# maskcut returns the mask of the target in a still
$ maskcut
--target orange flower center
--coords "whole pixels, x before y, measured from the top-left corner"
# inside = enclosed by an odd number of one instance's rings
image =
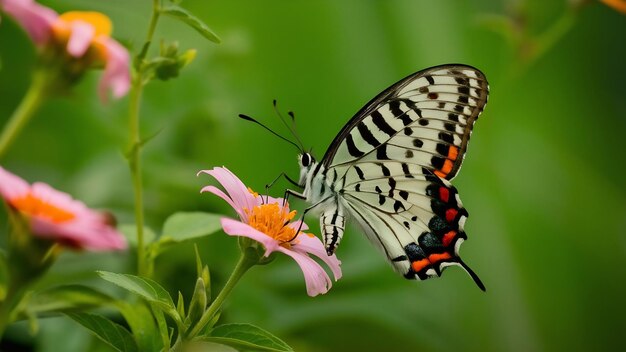
[[[53,26],[53,34],[57,41],[64,44],[68,42],[71,34],[71,28],[70,24],[73,22],[80,21],[90,24],[94,29],[94,37],[92,40],[91,44],[95,51],[96,58],[106,61],[106,50],[103,46],[102,41],[98,39],[105,37],[110,37],[112,30],[112,23],[108,16],[98,12],[71,11],[60,15]]]
[[[106,36],[110,36],[112,32],[112,23],[108,16],[98,12],[78,11],[71,11],[60,15],[58,18],[59,21],[67,23],[71,23],[76,21],[80,21],[88,23],[92,25],[95,31],[95,36],[99,36],[102,35]]]
[[[263,233],[285,244],[293,240],[296,234],[296,230],[287,226],[289,223],[295,216],[297,212],[295,211],[288,212],[283,209],[277,204],[273,203],[274,204],[265,204],[253,207],[252,210],[246,209],[245,212],[249,217],[248,222],[249,225]]]
[[[15,208],[26,215],[46,218],[55,223],[62,223],[73,219],[76,217],[73,213],[55,206],[40,199],[35,197],[30,193],[25,196],[14,199],[9,203]]]

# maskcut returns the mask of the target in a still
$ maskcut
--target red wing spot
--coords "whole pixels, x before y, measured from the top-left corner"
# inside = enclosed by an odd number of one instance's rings
[[[431,254],[428,258],[428,259],[431,263],[435,264],[438,262],[446,260],[451,258],[451,256],[449,253],[445,252],[444,253],[436,254]]]
[[[438,93],[432,92],[428,94],[428,98],[431,99],[437,99],[438,97]]]
[[[445,247],[449,246],[457,234],[458,233],[454,230],[452,230],[448,232],[443,236],[442,242]]]
[[[439,195],[441,200],[446,203],[449,201],[449,192],[448,188],[441,186],[439,190]]]
[[[452,222],[455,218],[458,213],[459,212],[455,209],[453,208],[446,210],[446,219],[448,222]]]
[[[411,264],[411,268],[416,272],[419,272],[431,264],[429,260],[427,259],[420,259],[422,260],[412,262]]]

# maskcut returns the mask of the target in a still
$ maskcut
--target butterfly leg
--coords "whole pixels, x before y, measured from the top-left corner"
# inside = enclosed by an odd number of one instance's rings
[[[306,196],[303,195],[303,194],[296,191],[290,189],[286,189],[285,192],[283,199],[283,206],[287,203],[290,196],[293,196],[299,199],[306,200]]]

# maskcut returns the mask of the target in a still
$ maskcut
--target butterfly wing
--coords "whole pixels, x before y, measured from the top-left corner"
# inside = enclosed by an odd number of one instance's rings
[[[326,168],[352,162],[366,158],[372,160],[403,160],[426,167],[438,176],[451,181],[460,169],[467,147],[474,123],[486,105],[488,94],[488,84],[484,75],[477,69],[464,65],[443,65],[420,71],[403,79],[381,93],[362,108],[343,128],[334,140],[321,161]]]
[[[459,198],[457,190],[448,182],[457,174],[462,163],[474,122],[482,111],[487,101],[488,85],[484,75],[476,69],[465,65],[444,65],[420,71],[398,82],[377,96],[352,118],[335,139],[320,163],[337,175],[337,181],[341,186],[339,193],[343,206],[360,224],[369,240],[382,250],[395,268],[407,278],[422,279],[441,275],[443,268],[452,265],[459,265],[469,273],[481,289],[485,289],[478,278],[459,256],[459,245],[467,238],[463,228],[468,215]]]

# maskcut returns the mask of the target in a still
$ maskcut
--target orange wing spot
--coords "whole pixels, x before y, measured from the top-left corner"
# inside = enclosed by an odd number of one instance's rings
[[[447,174],[439,170],[435,170],[434,173],[436,175],[441,178],[445,178],[447,175]]]
[[[458,233],[454,230],[452,230],[444,234],[442,241],[443,245],[447,247],[448,246],[449,246],[457,234]]]
[[[435,263],[451,258],[451,256],[449,253],[445,252],[444,253],[436,254],[431,254],[428,258],[429,261],[434,264]]]
[[[456,160],[457,156],[458,158],[458,153],[459,151],[457,147],[450,145],[449,147],[448,154],[448,158],[452,160]]]
[[[422,260],[412,262],[411,265],[413,271],[418,272],[422,270],[431,264],[429,260],[427,259],[420,259]]]
[[[446,159],[442,168],[441,171],[446,174],[449,174],[452,169],[454,164],[453,163],[450,159]]]

